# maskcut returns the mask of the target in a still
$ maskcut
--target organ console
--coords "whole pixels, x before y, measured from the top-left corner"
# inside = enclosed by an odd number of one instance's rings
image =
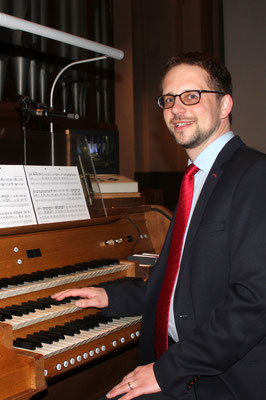
[[[104,395],[124,375],[136,366],[137,343],[140,330],[141,316],[122,318],[104,318],[98,309],[78,309],[74,303],[75,298],[58,302],[50,298],[51,294],[69,288],[96,285],[118,280],[131,279],[142,279],[143,274],[136,263],[126,260],[130,254],[146,252],[159,253],[169,225],[170,213],[162,207],[138,206],[124,214],[95,218],[91,220],[0,229],[0,399],[16,400],[29,399],[84,399],[95,400]]]

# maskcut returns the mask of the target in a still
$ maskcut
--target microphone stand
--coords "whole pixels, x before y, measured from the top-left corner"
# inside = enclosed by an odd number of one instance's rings
[[[21,120],[23,139],[23,159],[24,165],[27,165],[27,134],[26,125],[28,122],[30,117],[29,110],[31,106],[32,102],[33,101],[29,98],[25,96],[19,96],[18,101],[20,105]]]
[[[51,88],[50,95],[50,109],[53,109],[53,98],[55,86],[60,76],[69,68],[76,65],[90,62],[102,60],[107,59],[107,55],[103,56],[102,56],[89,59],[80,60],[72,62],[64,67],[57,75],[54,80]],[[50,122],[50,126],[51,146],[51,165],[53,166],[55,165],[54,152],[54,139],[53,122]]]
[[[89,59],[80,60],[72,62],[64,67],[57,75],[54,80],[51,88],[50,95],[50,109],[54,108],[53,107],[53,97],[55,86],[58,80],[63,73],[69,68],[76,65],[95,61],[103,60],[108,58],[106,55],[105,56],[101,56]],[[51,164],[53,167],[55,163],[54,154],[54,137],[53,126],[53,122],[50,122],[51,147]],[[92,200],[90,195],[90,191],[88,187],[86,187],[88,195],[89,204],[91,205],[92,204]],[[101,194],[101,201],[106,218],[107,214],[105,206],[103,199]],[[79,155],[79,159],[81,170],[83,167],[80,156]],[[86,175],[84,171],[83,172],[84,180],[86,186]],[[96,178],[96,171],[95,171],[93,163],[92,162],[92,166],[94,170],[94,174]]]

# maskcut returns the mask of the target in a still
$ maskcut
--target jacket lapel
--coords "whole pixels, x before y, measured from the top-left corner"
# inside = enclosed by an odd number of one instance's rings
[[[180,279],[183,274],[183,270],[182,265],[185,265],[187,257],[188,257],[194,237],[198,229],[201,222],[202,216],[205,211],[208,201],[212,193],[220,179],[223,173],[224,169],[224,164],[231,159],[234,154],[243,144],[240,138],[236,136],[227,143],[221,151],[217,157],[208,175],[200,195],[191,220],[183,253],[180,271]]]

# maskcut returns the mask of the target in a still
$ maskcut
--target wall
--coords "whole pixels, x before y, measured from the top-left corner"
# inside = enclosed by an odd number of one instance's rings
[[[224,39],[225,62],[232,74],[234,85],[234,98],[233,129],[247,144],[265,152],[266,148],[265,128],[266,124],[265,101],[265,86],[266,82],[265,65],[265,40],[266,26],[264,21],[266,13],[266,0],[211,0],[113,0],[114,8],[115,46],[125,51],[125,59],[116,63],[116,90],[117,96],[116,119],[120,133],[120,172],[133,178],[135,172],[170,171],[183,171],[186,161],[186,157],[182,148],[177,146],[165,127],[161,112],[156,106],[154,98],[160,91],[159,87],[162,68],[168,57],[181,51],[204,51],[214,55],[219,59],[222,55],[222,43]],[[222,26],[220,18],[220,7],[223,7],[224,21]]]
[[[132,37],[132,28],[131,1],[119,0],[114,0],[113,10],[114,24],[114,45],[115,47],[123,50],[125,54],[124,59],[120,61],[115,61],[115,119],[119,132],[119,140],[120,154],[119,158],[120,170],[120,174],[134,179],[134,173],[136,168],[135,163],[135,138],[134,115],[133,77],[133,60]]]
[[[125,58],[115,64],[116,74],[116,121],[120,135],[120,173],[130,177],[134,177],[135,172],[147,172],[160,171],[167,172],[184,170],[187,162],[186,156],[183,148],[177,145],[165,126],[162,114],[155,101],[154,97],[160,93],[160,82],[163,68],[168,58],[183,51],[204,51],[221,58],[221,31],[220,10],[221,0],[113,0],[114,22],[114,46],[123,49],[125,53]]]
[[[265,99],[266,81],[266,48],[265,44],[266,32],[266,25],[265,21],[266,11],[266,4],[265,0],[223,0],[224,10],[224,28],[225,62],[232,75],[234,88],[233,130],[240,135],[243,141],[249,145],[266,153],[266,103]]]

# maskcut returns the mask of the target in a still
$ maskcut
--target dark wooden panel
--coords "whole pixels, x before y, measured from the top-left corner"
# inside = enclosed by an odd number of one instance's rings
[[[137,366],[137,357],[138,349],[136,345],[128,348],[126,350],[117,352],[114,356],[112,352],[112,356],[90,365],[87,367],[78,371],[73,374],[62,376],[60,380],[49,383],[46,391],[32,397],[32,400],[58,400],[62,399],[67,400],[96,400],[103,396],[129,372]]]

